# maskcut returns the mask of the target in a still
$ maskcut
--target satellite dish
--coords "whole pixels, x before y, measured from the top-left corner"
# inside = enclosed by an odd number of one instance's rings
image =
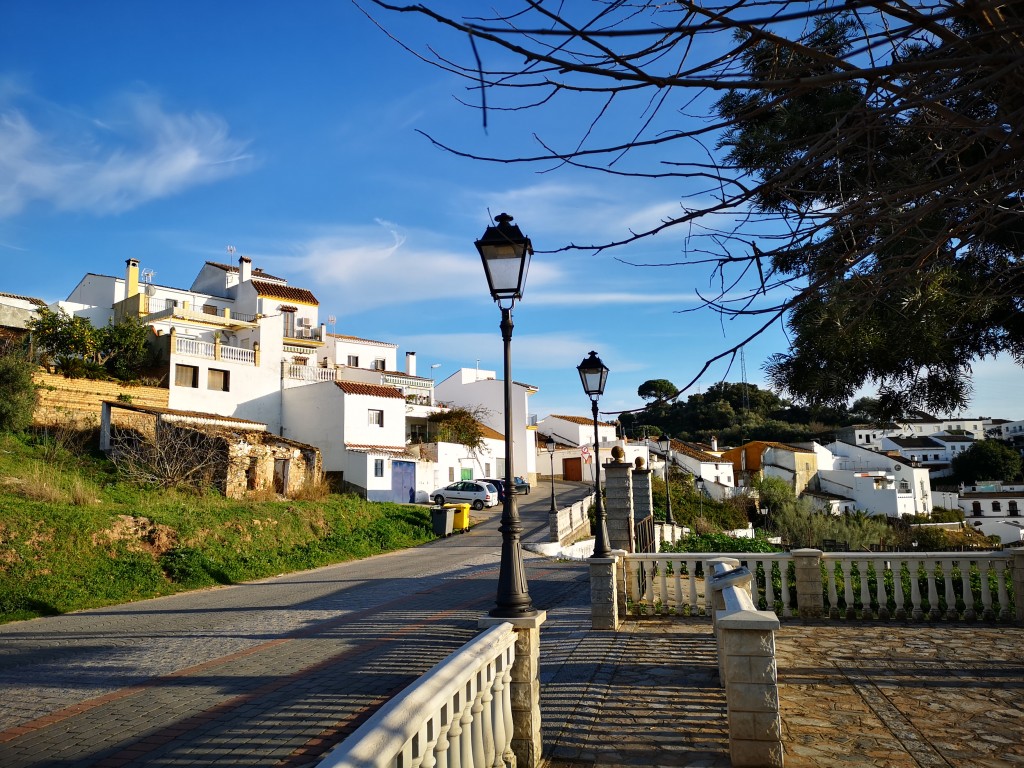
[[[151,284],[147,284],[145,290],[147,296],[151,297],[156,294],[156,286]]]
[[[894,470],[896,471],[900,471],[902,469],[902,465],[900,464],[895,464],[894,466]]]

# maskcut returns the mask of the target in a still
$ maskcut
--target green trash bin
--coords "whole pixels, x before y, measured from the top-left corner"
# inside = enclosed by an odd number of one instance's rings
[[[449,507],[435,506],[431,508],[432,529],[434,534],[439,537],[445,537],[451,535],[453,531],[454,517],[454,510]]]

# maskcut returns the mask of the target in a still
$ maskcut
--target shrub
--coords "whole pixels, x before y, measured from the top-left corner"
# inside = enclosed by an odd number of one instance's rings
[[[25,355],[12,349],[0,355],[0,431],[9,432],[19,432],[28,428],[32,423],[36,400],[36,387],[32,378],[34,366]]]

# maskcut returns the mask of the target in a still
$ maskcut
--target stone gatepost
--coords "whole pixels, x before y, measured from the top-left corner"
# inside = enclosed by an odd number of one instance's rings
[[[623,450],[617,445],[612,451],[613,461],[604,465],[606,481],[605,486],[605,509],[610,548],[624,550],[631,553],[635,551],[635,529],[633,500],[632,475],[633,469],[631,465],[622,461]]]
[[[619,628],[621,614],[619,608],[619,563],[625,553],[613,550],[611,558],[588,558],[590,573],[592,628],[596,630],[608,630],[615,631]]]
[[[1015,598],[1015,618],[1018,623],[1024,623],[1024,551],[1016,550],[1012,550],[1010,557],[1013,590]]]
[[[821,559],[823,551],[815,549],[798,549],[791,552],[794,559],[798,614],[801,619],[812,618],[816,619],[822,617],[824,613],[824,603],[821,568]]]
[[[517,634],[510,686],[513,732],[511,747],[516,759],[516,766],[523,768],[533,768],[541,764],[542,752],[539,672],[540,668],[540,627],[546,619],[546,612],[540,609],[534,616],[523,618],[501,618],[485,616],[480,619],[478,626],[482,629],[507,622],[513,625]]]
[[[632,481],[634,518],[643,519],[653,513],[652,480],[652,470],[644,468],[644,460],[639,456],[635,463],[635,467],[632,472]]]
[[[780,767],[784,765],[775,652],[774,633],[780,626],[778,618],[770,611],[743,610],[720,617],[717,622],[723,683],[725,687],[728,713],[730,758],[733,766]]]

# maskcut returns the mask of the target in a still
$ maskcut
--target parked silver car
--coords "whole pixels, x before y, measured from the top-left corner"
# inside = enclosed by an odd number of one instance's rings
[[[431,493],[430,497],[436,504],[440,505],[450,502],[468,502],[476,510],[494,506],[498,504],[498,491],[492,484],[478,481],[458,481],[435,491]]]

